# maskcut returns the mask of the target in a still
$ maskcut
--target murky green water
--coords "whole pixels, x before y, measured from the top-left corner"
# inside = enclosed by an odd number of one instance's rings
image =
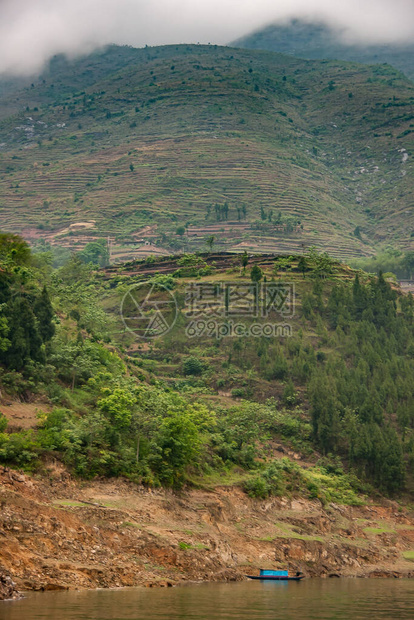
[[[176,620],[180,619],[215,620],[314,620],[358,620],[362,619],[379,620],[414,620],[414,580],[380,580],[336,579],[332,580],[308,580],[298,583],[273,583],[247,582],[231,584],[209,584],[163,589],[132,589],[28,594],[25,600],[0,603],[0,620]]]

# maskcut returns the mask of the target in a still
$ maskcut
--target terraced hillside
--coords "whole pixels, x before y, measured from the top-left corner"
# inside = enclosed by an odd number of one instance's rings
[[[26,87],[10,83],[0,90],[0,106],[5,112],[0,123],[0,228],[22,234],[31,241],[42,239],[77,249],[96,238],[109,236],[114,256],[130,257],[146,255],[145,243],[162,247],[162,252],[205,248],[208,237],[214,236],[215,248],[273,252],[299,252],[313,244],[340,257],[370,254],[379,246],[389,244],[406,250],[413,246],[414,231],[412,150],[414,131],[414,85],[400,73],[388,66],[367,67],[350,63],[307,61],[277,54],[212,46],[172,46],[139,50],[115,47],[73,62],[56,59],[45,74]]]

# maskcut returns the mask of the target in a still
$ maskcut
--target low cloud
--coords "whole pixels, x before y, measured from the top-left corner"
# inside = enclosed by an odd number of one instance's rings
[[[375,43],[401,43],[414,41],[414,0],[346,0],[339,5],[332,0],[34,0],[0,0],[0,74],[31,74],[39,71],[47,60],[56,53],[64,53],[70,56],[82,54],[109,43],[126,44],[136,46],[194,42],[224,44],[268,24],[295,18],[322,21],[338,30],[338,36],[352,42]]]

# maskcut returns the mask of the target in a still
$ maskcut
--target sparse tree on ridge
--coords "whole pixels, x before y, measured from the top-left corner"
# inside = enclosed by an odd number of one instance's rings
[[[216,237],[213,235],[212,235],[207,238],[206,243],[209,248],[210,253],[211,252],[213,248],[214,244],[216,240]]]

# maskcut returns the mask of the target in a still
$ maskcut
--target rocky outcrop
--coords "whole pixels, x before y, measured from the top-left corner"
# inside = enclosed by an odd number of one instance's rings
[[[275,560],[284,563],[289,563],[292,569],[306,572],[309,576],[328,577],[349,574],[364,576],[364,566],[380,563],[385,561],[392,562],[398,560],[399,555],[397,550],[389,549],[377,549],[373,547],[365,549],[355,545],[351,545],[344,541],[314,541],[302,540],[280,539],[275,549]]]
[[[16,599],[21,597],[20,593],[17,590],[16,585],[13,581],[10,576],[0,573],[0,600],[5,600]]]

